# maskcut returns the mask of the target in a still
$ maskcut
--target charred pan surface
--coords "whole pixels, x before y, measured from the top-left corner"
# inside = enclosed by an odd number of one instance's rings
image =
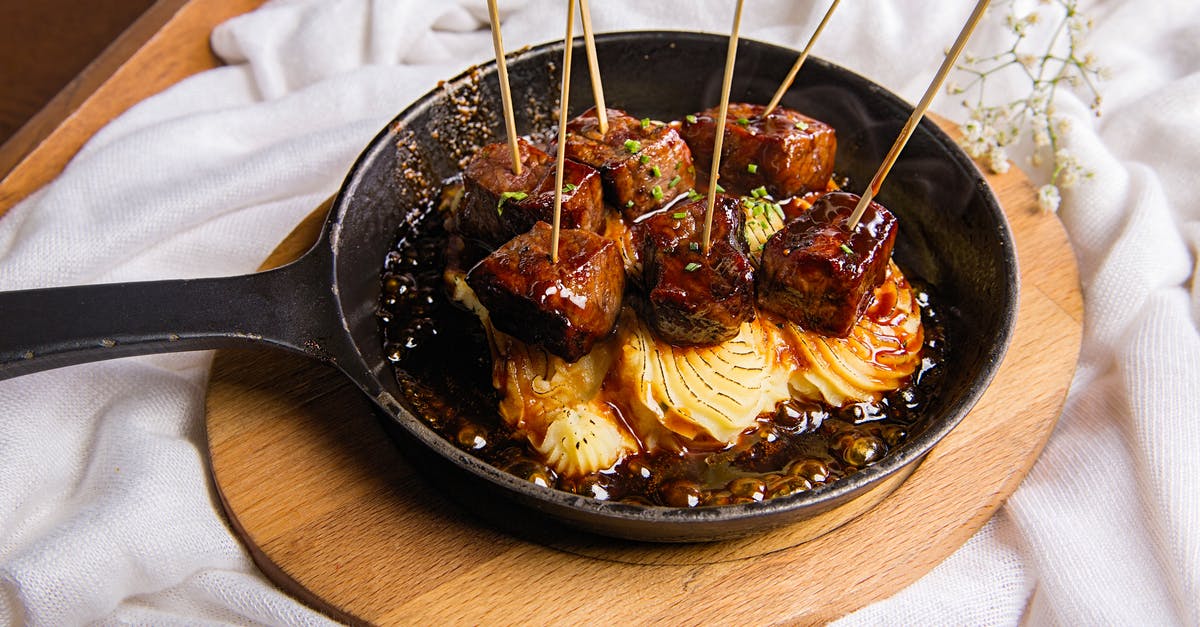
[[[758,286],[758,302],[761,307],[800,325],[804,329],[831,336],[846,337],[869,302],[871,293],[884,278],[896,235],[897,225],[895,217],[882,205],[871,202],[853,233],[848,228],[848,219],[860,199],[858,195],[841,192],[831,192],[820,197],[809,211],[786,225],[768,240],[762,252]]]
[[[785,198],[813,191],[823,191],[831,178],[836,150],[836,135],[832,126],[784,107],[776,107],[766,118],[762,114],[766,106],[746,103],[729,103],[720,170],[720,182],[730,193],[747,194],[752,189],[763,186],[776,198]],[[693,115],[681,122],[681,134],[691,150],[697,167],[707,171],[711,166],[718,110],[714,108]]]
[[[551,262],[550,248],[552,227],[544,222],[538,222],[531,230],[514,238],[485,258],[468,273],[467,282],[487,309],[494,327],[527,343],[540,345],[571,363],[590,352],[594,343],[612,333],[619,313],[624,286],[624,275],[621,257],[615,242],[591,232],[577,229],[563,229],[560,235],[558,263]]]
[[[665,205],[681,194],[685,194],[695,186],[695,171],[690,150],[676,130],[665,124],[637,119],[619,110],[608,109],[609,132],[605,135],[600,134],[598,118],[593,107],[567,124],[566,157],[591,166],[601,171],[605,194],[612,204],[620,208],[629,220]]]
[[[735,337],[742,323],[754,318],[754,276],[743,231],[743,213],[740,199],[719,194],[715,203],[709,255],[705,255],[701,247],[707,201],[697,200],[653,214],[634,226],[642,246],[643,276],[649,321],[660,337],[676,345],[705,345],[718,343]]]

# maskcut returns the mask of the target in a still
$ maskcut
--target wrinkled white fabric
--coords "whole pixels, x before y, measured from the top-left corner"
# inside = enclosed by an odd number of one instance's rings
[[[1063,416],[1039,462],[1005,507],[957,553],[900,594],[843,618],[839,624],[1200,624],[1200,291],[1195,287],[1200,215],[1200,6],[1187,0],[1140,3],[1100,0],[1083,6],[1097,20],[1092,45],[1112,71],[1101,119],[1069,95],[1058,106],[1074,122],[1066,142],[1096,175],[1065,194],[1061,212],[1082,271],[1086,313],[1083,354]],[[96,135],[57,180],[0,218],[0,290],[115,281],[225,275],[252,271],[296,222],[336,189],[359,150],[398,111],[437,83],[492,55],[483,1],[276,0],[215,30],[211,41],[228,66],[196,76],[138,105]],[[203,462],[203,403],[209,354],[177,354],[95,363],[0,382],[0,623],[321,624],[327,620],[276,589],[256,569],[221,517]],[[844,2],[815,52],[916,101],[968,10],[929,0]],[[593,1],[596,30],[681,29],[728,32],[732,2]],[[747,2],[744,36],[801,47],[827,5],[786,0]],[[565,7],[549,0],[505,0],[504,36],[509,49],[560,37]],[[979,46],[1005,39],[994,20],[977,35]],[[964,111],[944,95],[933,108],[961,120]]]

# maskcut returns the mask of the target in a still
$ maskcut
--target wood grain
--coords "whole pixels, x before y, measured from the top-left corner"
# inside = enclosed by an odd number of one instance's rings
[[[135,104],[196,73],[220,65],[208,44],[210,32],[219,23],[260,6],[264,0],[158,0],[91,64],[0,148],[0,217],[15,204],[57,176],[87,140],[106,124]]]
[[[221,352],[215,360],[209,391],[207,425],[214,483],[231,521],[258,563],[283,588],[338,619],[374,624],[661,622],[779,623],[820,624],[889,596],[916,580],[956,550],[989,519],[1025,476],[1051,433],[1072,378],[1081,340],[1082,304],[1074,258],[1060,221],[1038,210],[1031,182],[1014,168],[1008,174],[988,177],[1011,221],[1021,261],[1021,300],[1013,342],[1001,370],[978,405],[901,486],[868,511],[847,523],[835,517],[818,529],[802,524],[743,540],[703,545],[664,546],[569,537],[532,542],[489,528],[431,490],[400,457],[358,393],[331,369],[284,354]],[[269,261],[272,266],[302,250],[321,226],[314,213]]]

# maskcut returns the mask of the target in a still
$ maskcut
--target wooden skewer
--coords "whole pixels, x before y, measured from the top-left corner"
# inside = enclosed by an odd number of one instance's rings
[[[488,4],[493,42],[497,64],[507,136],[512,160],[512,171],[519,176],[522,172],[521,160],[517,139],[511,94],[501,33],[497,4],[497,0],[488,0]]]
[[[741,18],[744,0],[738,0],[736,5],[733,24],[729,41],[720,100],[708,188],[705,224],[703,232],[703,252],[706,256],[710,252],[712,222],[719,175],[719,168],[732,79],[735,62]]]
[[[557,162],[556,167],[551,246],[551,261],[557,264],[560,233],[563,177],[565,154],[566,131],[570,76],[573,42],[573,33],[575,0],[568,0],[567,21],[565,30],[562,79],[558,128]]]
[[[987,8],[990,0],[980,0],[966,23],[918,105],[910,117],[864,193],[848,221],[849,228],[853,230],[857,225],[865,210],[879,190],[884,180],[931,103],[932,99],[940,89],[943,82]]]
[[[579,0],[580,15],[583,29],[591,83],[595,102],[600,131],[602,135],[606,135],[609,127],[602,83],[597,58],[588,0]]]
[[[768,116],[779,103],[783,96],[790,87],[809,54],[816,41],[824,29],[841,0],[834,0],[808,42],[808,43],[767,106],[762,117]]]

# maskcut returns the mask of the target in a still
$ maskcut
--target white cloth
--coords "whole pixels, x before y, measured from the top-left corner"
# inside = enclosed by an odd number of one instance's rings
[[[1200,624],[1200,299],[1195,262],[1200,232],[1200,5],[1189,0],[1137,3],[1101,0],[1083,6],[1098,21],[1091,42],[1114,76],[1105,86],[1105,115],[1097,120],[1070,95],[1058,107],[1075,122],[1066,141],[1096,175],[1065,195],[1061,212],[1081,267],[1087,309],[1083,355],[1063,416],[1037,466],[1001,511],[957,553],[900,594],[844,618],[842,624],[1066,624]],[[90,141],[59,179],[0,218],[0,290],[128,280],[224,275],[252,271],[292,226],[339,185],[353,158],[387,120],[438,81],[492,56],[483,1],[277,0],[217,28],[212,42],[229,66],[201,74],[133,108]],[[0,623],[319,624],[326,619],[272,587],[224,524],[204,473],[202,414],[209,354],[179,354],[96,363],[0,382]],[[965,17],[966,7],[928,0],[879,0],[843,3],[815,53],[855,70],[915,102]],[[667,28],[728,32],[732,2],[592,2],[598,31]],[[799,48],[824,12],[825,3],[759,0],[747,4],[743,35]],[[508,48],[554,39],[562,30],[564,6],[547,0],[504,1]],[[942,95],[934,109],[962,119],[955,99]],[[1001,39],[999,22],[990,17],[979,38]]]

